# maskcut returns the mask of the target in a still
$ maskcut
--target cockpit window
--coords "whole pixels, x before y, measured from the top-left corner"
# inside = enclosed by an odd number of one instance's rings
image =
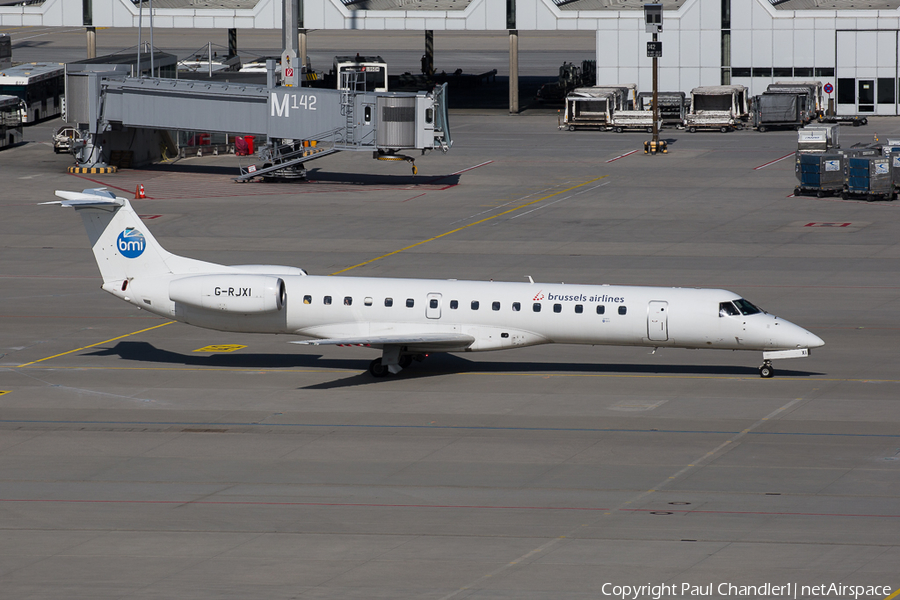
[[[737,308],[730,302],[723,302],[719,304],[719,317],[733,316],[737,316],[740,314]]]
[[[734,303],[740,311],[742,315],[751,315],[759,313],[763,311],[748,301],[742,298],[733,301]]]

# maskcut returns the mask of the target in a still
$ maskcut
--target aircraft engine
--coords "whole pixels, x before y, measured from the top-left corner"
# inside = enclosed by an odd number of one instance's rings
[[[281,278],[269,275],[243,274],[212,274],[185,277],[174,280],[169,284],[169,298],[174,302],[197,308],[245,314],[254,314],[278,311],[284,307],[286,300],[285,283]]]

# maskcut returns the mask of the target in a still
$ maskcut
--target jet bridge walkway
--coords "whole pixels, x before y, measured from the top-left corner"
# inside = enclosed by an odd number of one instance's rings
[[[168,79],[127,77],[110,65],[68,65],[66,77],[67,121],[76,125],[83,135],[83,143],[75,150],[78,167],[106,167],[111,151],[123,149],[114,147],[117,139],[136,139],[116,134],[133,130],[178,130],[263,135],[272,140],[319,140],[329,146],[330,151],[283,157],[297,165],[339,151],[372,151],[376,157],[395,156],[402,150],[448,150],[452,144],[447,113],[446,85],[436,86],[433,91],[411,93],[381,92],[240,84]]]

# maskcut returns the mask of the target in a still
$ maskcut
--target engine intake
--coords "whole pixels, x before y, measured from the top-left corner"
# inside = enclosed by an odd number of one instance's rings
[[[254,314],[280,311],[286,303],[286,291],[284,281],[279,277],[249,274],[217,274],[185,277],[172,281],[169,286],[169,298],[174,302],[198,308],[245,314]]]

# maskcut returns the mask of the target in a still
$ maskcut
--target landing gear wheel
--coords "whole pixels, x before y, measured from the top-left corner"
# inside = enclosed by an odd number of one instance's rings
[[[696,127],[694,126],[692,126],[687,130],[691,133],[695,133],[696,131]]]
[[[413,360],[413,355],[402,355],[399,360],[399,366],[404,369],[409,367]]]
[[[382,358],[375,358],[370,364],[368,369],[371,375],[376,378],[382,378],[388,375],[389,371],[387,367],[382,364]]]
[[[774,375],[774,369],[770,362],[766,361],[763,365],[759,367],[759,373],[762,378],[772,378]]]

